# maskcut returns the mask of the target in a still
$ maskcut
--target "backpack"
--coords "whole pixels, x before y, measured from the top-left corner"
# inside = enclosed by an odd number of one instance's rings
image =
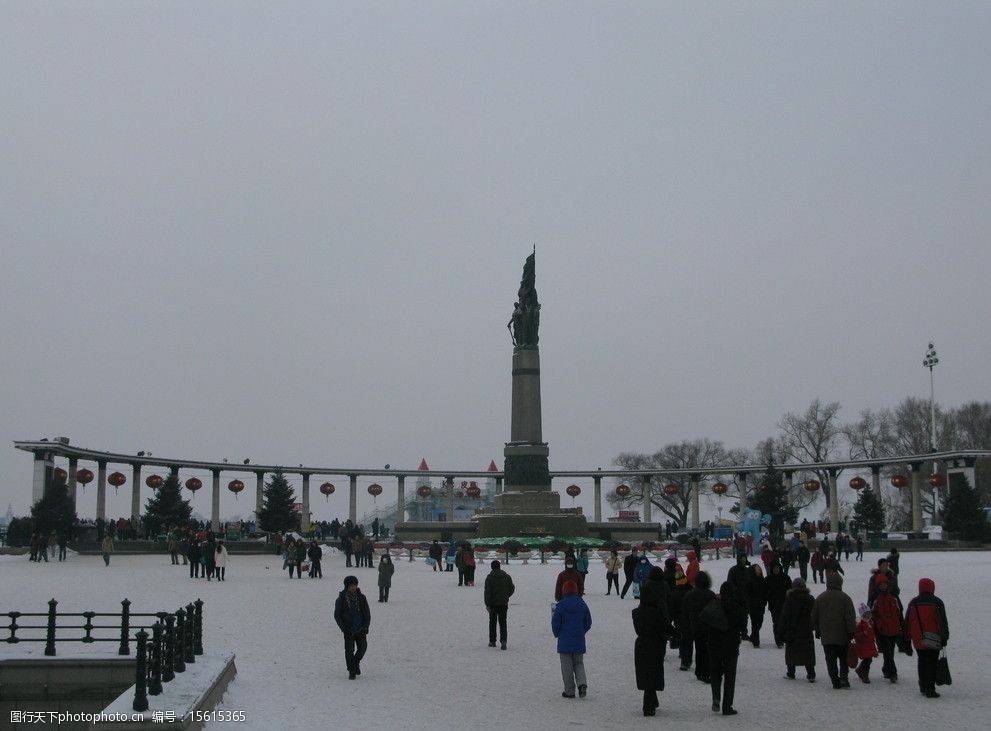
[[[725,611],[721,603],[718,599],[713,599],[704,607],[699,616],[699,620],[708,627],[719,632],[724,632],[728,630],[729,624]]]

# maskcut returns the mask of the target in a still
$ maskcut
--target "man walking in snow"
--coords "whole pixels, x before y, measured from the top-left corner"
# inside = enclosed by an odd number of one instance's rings
[[[507,650],[507,617],[509,598],[513,595],[515,588],[511,578],[506,572],[501,569],[501,564],[497,559],[490,563],[491,570],[484,583],[484,603],[489,615],[489,647],[495,647],[496,639],[496,626],[498,621],[501,650]]]
[[[351,681],[361,674],[360,663],[367,649],[367,635],[370,623],[370,610],[367,600],[358,587],[358,578],[350,575],[344,578],[344,589],[340,592],[335,605],[334,617],[344,636],[346,665]]]

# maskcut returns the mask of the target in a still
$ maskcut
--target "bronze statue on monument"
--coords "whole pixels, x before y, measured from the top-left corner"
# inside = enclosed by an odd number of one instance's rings
[[[535,246],[534,251],[527,259],[525,263],[517,300],[515,304],[511,319],[507,325],[510,331],[513,344],[516,348],[527,349],[537,348],[538,344],[539,314],[540,308],[535,287]]]

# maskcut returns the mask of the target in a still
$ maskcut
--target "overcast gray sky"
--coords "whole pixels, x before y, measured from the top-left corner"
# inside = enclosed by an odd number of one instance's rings
[[[620,450],[652,451],[669,441],[705,436],[746,447],[773,433],[779,417],[817,397],[842,401],[844,418],[929,391],[922,359],[930,337],[940,351],[936,398],[946,406],[988,397],[991,150],[991,4],[984,2],[817,3],[326,3],[0,3],[0,314],[3,396],[0,413],[0,502],[24,514],[30,503],[31,456],[13,449],[12,440],[66,435],[82,447],[174,457],[338,466],[396,466],[483,469],[509,439],[511,343],[506,328],[526,255],[536,243],[544,425],[553,470],[607,467]],[[317,519],[347,512],[346,489],[314,502]],[[223,514],[251,512],[247,492],[237,505],[224,490]],[[94,514],[95,486],[80,501],[80,514]],[[108,511],[128,514],[127,488]],[[195,508],[210,513],[203,490]]]

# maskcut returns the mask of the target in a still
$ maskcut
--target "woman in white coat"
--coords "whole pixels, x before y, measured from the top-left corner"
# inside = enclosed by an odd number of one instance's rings
[[[228,552],[223,542],[221,541],[217,543],[216,549],[215,562],[216,574],[219,581],[225,581],[225,571],[227,563]]]

